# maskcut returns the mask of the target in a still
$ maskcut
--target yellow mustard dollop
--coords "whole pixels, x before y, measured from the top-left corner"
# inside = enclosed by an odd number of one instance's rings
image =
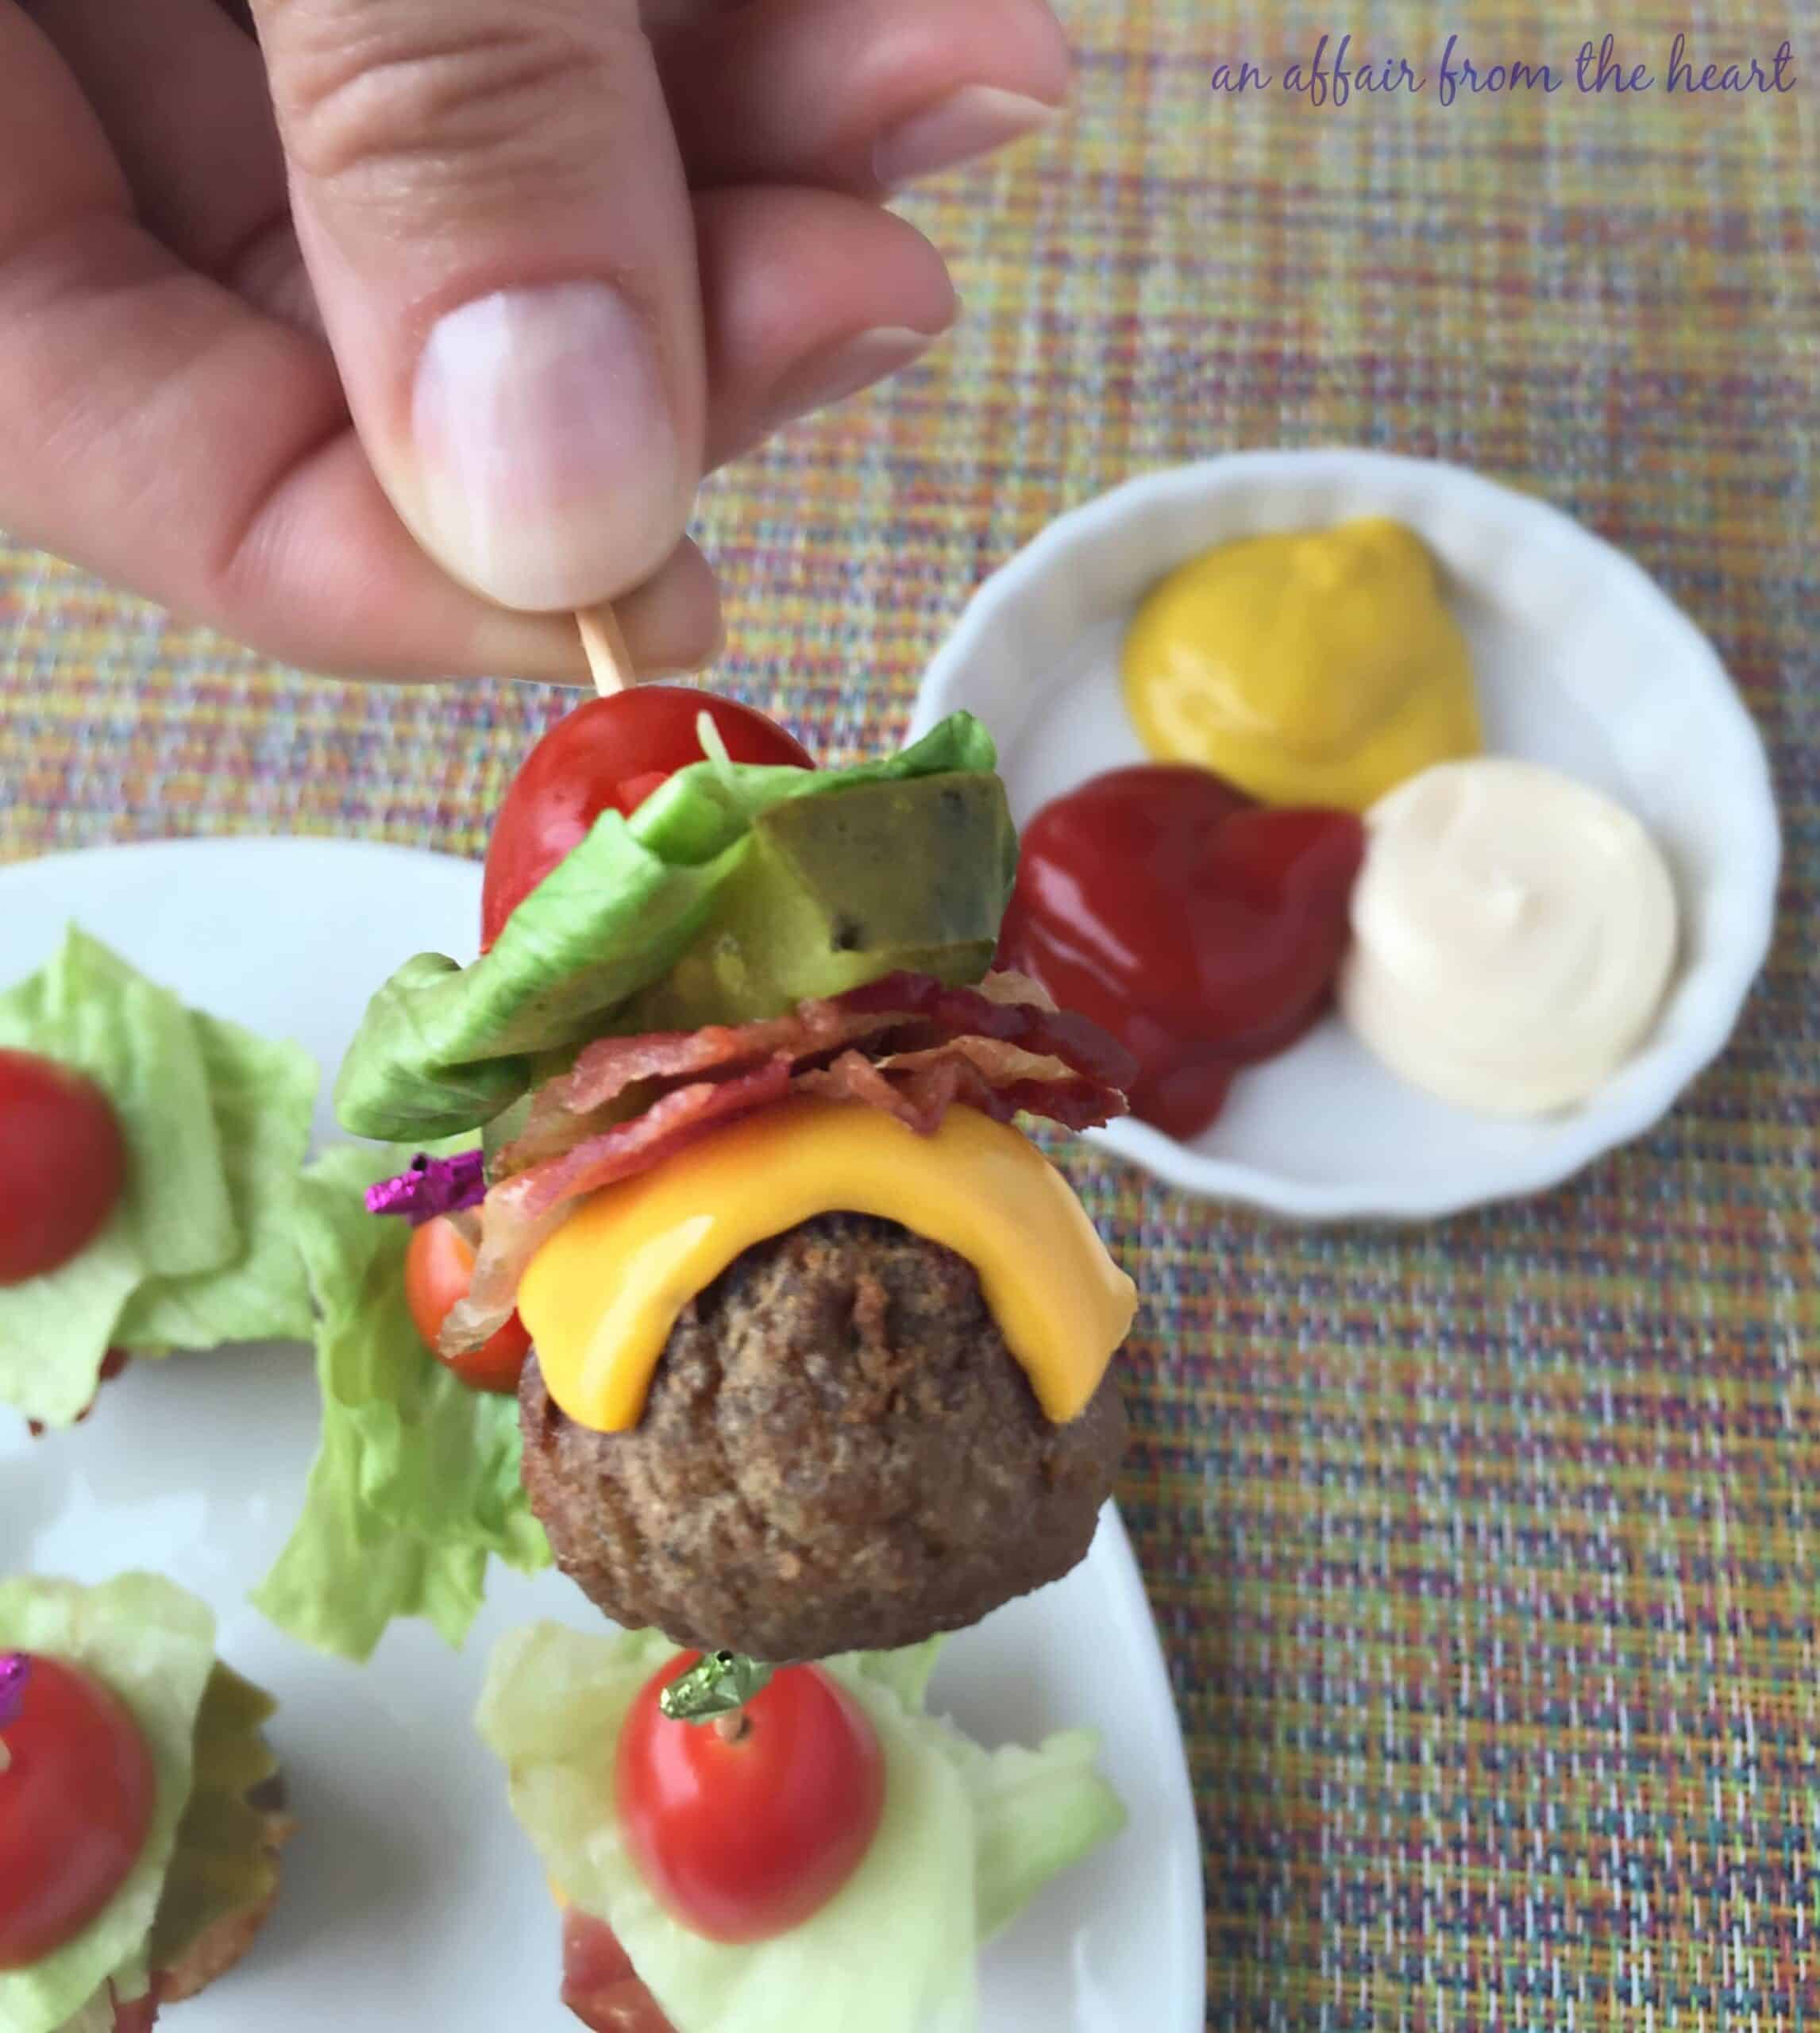
[[[1159,759],[1202,766],[1263,803],[1364,811],[1396,785],[1439,762],[1478,754],[1483,745],[1466,639],[1441,596],[1433,559],[1413,530],[1390,519],[1371,517],[1324,530],[1264,536],[1224,545],[1188,561],[1158,584],[1142,604],[1124,646],[1123,680],[1127,704],[1145,746]]]
[[[935,1134],[920,1136],[884,1111],[861,1104],[800,1098],[771,1106],[684,1149],[646,1173],[596,1192],[538,1252],[521,1279],[518,1306],[552,1399],[576,1424],[607,1433],[635,1427],[662,1348],[683,1307],[746,1248],[821,1213],[847,1211],[889,1219],[958,1253],[973,1265],[996,1321],[1047,1416],[1063,1424],[1083,1411],[1132,1323],[1136,1297],[1062,1176],[1020,1132],[964,1106],[950,1107]]]

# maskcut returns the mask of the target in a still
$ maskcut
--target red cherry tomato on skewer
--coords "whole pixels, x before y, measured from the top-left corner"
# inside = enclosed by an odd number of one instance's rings
[[[55,1270],[79,1252],[101,1231],[121,1196],[127,1159],[118,1122],[108,1098],[92,1081],[49,1059],[18,1051],[0,1050],[0,1287]]]
[[[461,1356],[443,1357],[438,1346],[438,1334],[449,1312],[468,1293],[476,1254],[451,1217],[440,1216],[415,1229],[408,1247],[404,1271],[406,1299],[419,1335],[426,1347],[472,1387],[503,1395],[515,1395],[530,1346],[530,1337],[516,1314],[479,1349]]]
[[[609,808],[629,816],[674,772],[704,758],[696,723],[704,712],[712,721],[731,761],[812,769],[814,759],[787,731],[751,708],[690,688],[653,685],[590,700],[553,727],[534,747],[510,788],[497,815],[486,862],[482,901],[482,951],[491,948],[516,905],[584,839],[596,818]]]
[[[21,1706],[0,1734],[8,1758],[0,1776],[0,1971],[28,1967],[71,1940],[97,1916],[128,1876],[146,1842],[156,1800],[155,1771],[141,1733],[124,1703],[89,1675],[54,1659],[29,1656]]]
[[[658,1707],[663,1688],[700,1656],[685,1653],[661,1668],[642,1688],[623,1727],[616,1755],[616,1800],[627,1846],[655,1894],[683,1926],[716,1942],[743,1943],[769,1938],[797,1926],[827,1903],[858,1866],[875,1835],[884,1805],[885,1772],[881,1749],[866,1714],[835,1680],[812,1665],[782,1668],[743,1709],[744,1734],[730,1742],[710,1725],[669,1721]]]

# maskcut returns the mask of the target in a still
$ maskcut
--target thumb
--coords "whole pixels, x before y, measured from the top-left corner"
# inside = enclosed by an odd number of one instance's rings
[[[295,226],[355,420],[383,485],[420,541],[456,577],[505,605],[553,611],[608,600],[647,578],[679,542],[701,473],[705,374],[692,220],[681,160],[635,0],[253,0],[288,166]]]

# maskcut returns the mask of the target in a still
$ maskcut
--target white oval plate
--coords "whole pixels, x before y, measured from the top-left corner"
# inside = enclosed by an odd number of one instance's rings
[[[314,1383],[306,1353],[293,1347],[138,1364],[109,1387],[87,1425],[37,1444],[0,1408],[0,1572],[24,1568],[94,1582],[131,1566],[159,1569],[209,1599],[220,1614],[223,1655],[280,1697],[275,1732],[301,1824],[273,1922],[244,1966],[171,2019],[185,2033],[384,2032],[425,2026],[461,2033],[573,2033],[577,2023],[559,2005],[559,1926],[532,1852],[507,1810],[502,1772],[470,1729],[489,1645],[504,1630],[538,1616],[588,1625],[592,1614],[572,1586],[552,1573],[530,1581],[495,1566],[485,1608],[465,1652],[451,1653],[422,1625],[395,1626],[364,1669],[321,1658],[286,1641],[246,1604],[294,1521],[318,1431]],[[935,1703],[988,1743],[1084,1724],[1102,1732],[1105,1769],[1130,1808],[1128,1829],[1100,1855],[1055,1882],[982,1959],[982,2024],[1004,2033],[1200,2033],[1205,1972],[1199,1845],[1182,1745],[1155,1629],[1123,1526],[1109,1505],[1087,1560],[1063,1581],[955,1638],[936,1677]],[[65,855],[0,869],[5,979],[40,966],[72,919],[199,1008],[304,1044],[332,1071],[372,990],[410,951],[472,952],[480,877],[476,865],[406,849],[299,839],[161,843]],[[318,1132],[336,1136],[325,1098]]]
[[[1490,750],[1548,764],[1616,796],[1651,827],[1673,866],[1684,924],[1681,963],[1659,1021],[1643,1049],[1583,1108],[1540,1121],[1501,1121],[1459,1110],[1402,1082],[1332,1016],[1287,1054],[1242,1074],[1220,1119],[1191,1144],[1130,1120],[1090,1136],[1174,1186],[1298,1218],[1430,1217],[1548,1188],[1651,1126],[1726,1043],[1772,937],[1780,846],[1769,773],[1760,740],[1710,645],[1636,565],[1553,508],[1456,468],[1360,450],[1241,453],[1140,477],[1059,519],[981,587],[924,678],[913,730],[965,707],[997,736],[1014,816],[1020,825],[1047,800],[1101,771],[1147,759],[1121,701],[1117,662],[1128,619],[1146,591],[1170,569],[1208,547],[1246,536],[1384,514],[1415,528],[1442,562],[1450,603],[1471,641]]]

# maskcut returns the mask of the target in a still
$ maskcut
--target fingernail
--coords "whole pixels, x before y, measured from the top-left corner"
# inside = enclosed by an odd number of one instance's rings
[[[1028,133],[1052,120],[1058,109],[1035,98],[987,85],[962,87],[932,107],[911,118],[874,144],[872,166],[877,182],[891,190],[978,156]]]
[[[796,367],[773,392],[768,407],[771,422],[778,424],[802,416],[844,399],[905,367],[926,351],[938,335],[902,327],[880,327],[869,330],[827,349]]]
[[[692,483],[684,473],[650,334],[625,298],[605,284],[586,282],[494,294],[449,314],[433,328],[419,367],[412,418],[421,474],[424,539],[456,575],[507,606],[542,611],[572,608],[607,596],[649,574],[673,546],[687,515]]]

